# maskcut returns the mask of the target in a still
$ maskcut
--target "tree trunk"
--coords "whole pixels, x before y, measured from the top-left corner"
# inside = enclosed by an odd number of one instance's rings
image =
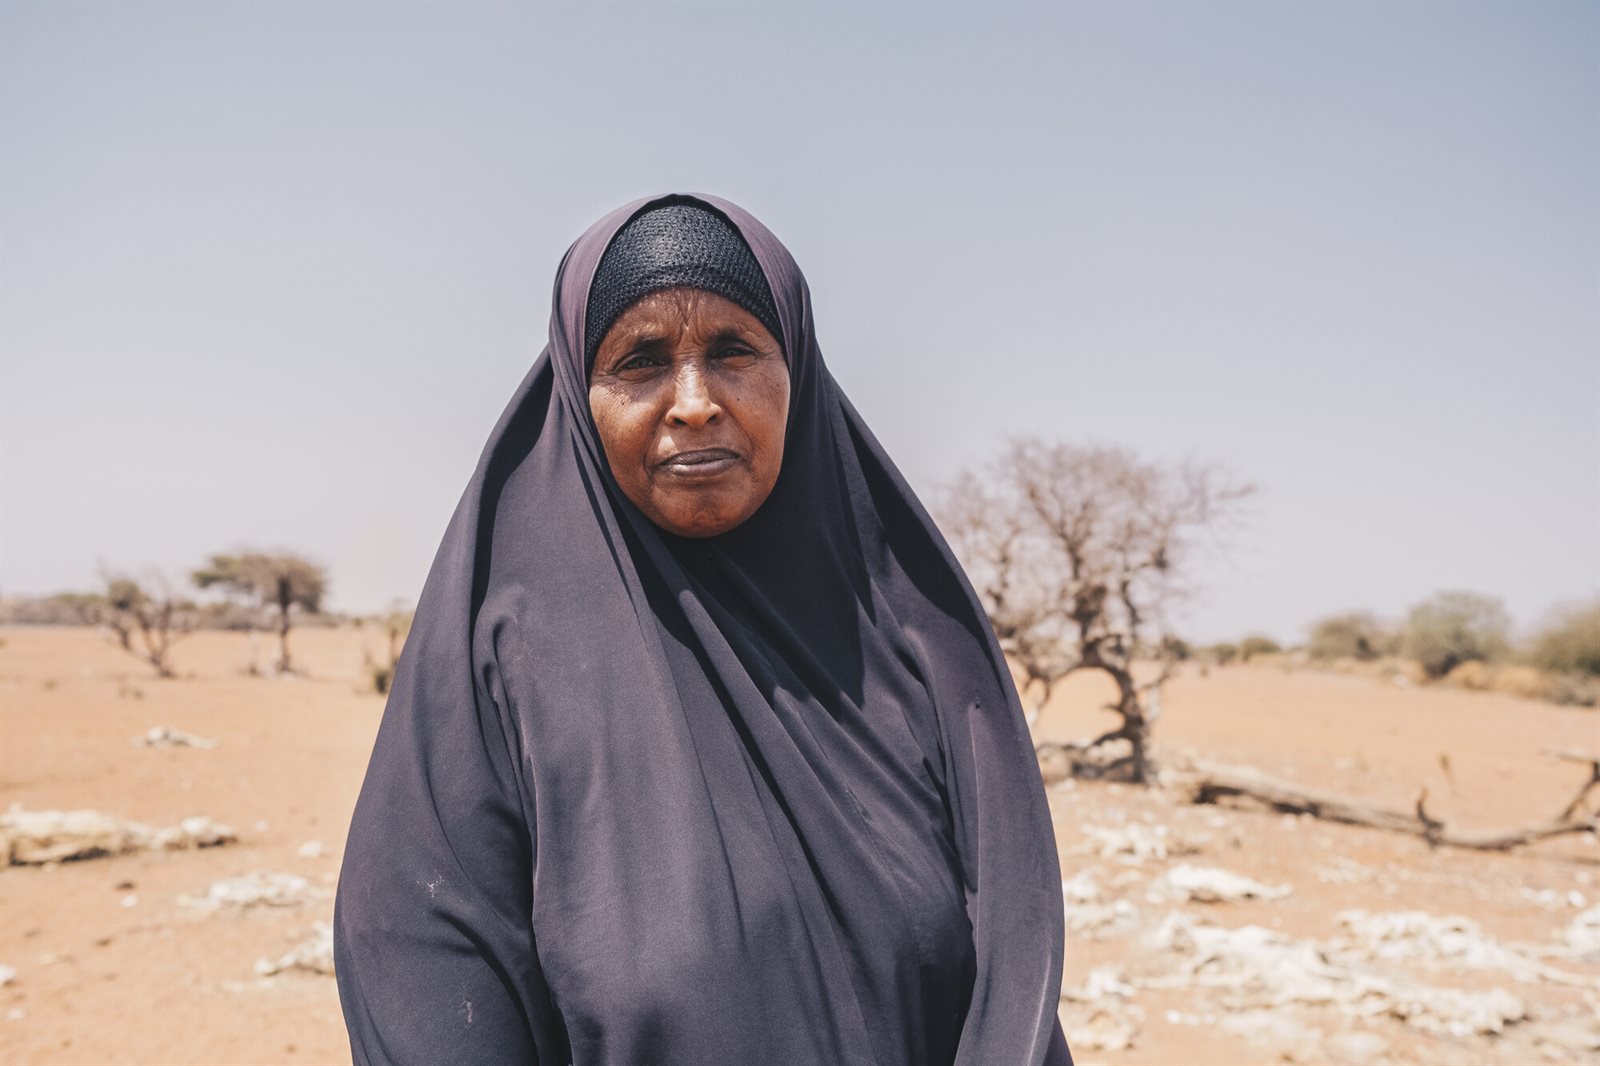
[[[1117,710],[1124,720],[1123,732],[1131,747],[1132,781],[1142,785],[1153,785],[1157,783],[1158,773],[1151,750],[1150,726],[1151,722],[1140,702],[1137,688],[1129,669],[1117,669],[1112,672],[1120,692],[1120,698]]]
[[[1073,760],[1074,774],[1099,778],[1114,776],[1126,771],[1128,781],[1151,787],[1160,784],[1159,768],[1154,756],[1151,734],[1156,714],[1141,703],[1138,687],[1132,675],[1131,665],[1097,655],[1081,668],[1100,669],[1109,675],[1117,686],[1119,694],[1117,702],[1105,704],[1105,708],[1117,714],[1122,720],[1117,727],[1087,742],[1055,746],[1065,753],[1088,755],[1114,740],[1125,740],[1130,746],[1129,754],[1107,760],[1104,756],[1092,756],[1086,760]]]
[[[280,651],[279,672],[284,673],[293,672],[289,654],[288,636],[290,629],[290,604],[286,594],[280,594],[279,603],[279,629]]]

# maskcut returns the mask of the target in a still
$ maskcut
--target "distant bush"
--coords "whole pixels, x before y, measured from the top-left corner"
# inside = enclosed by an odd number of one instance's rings
[[[1559,704],[1593,707],[1600,701],[1600,678],[1587,674],[1547,672],[1528,665],[1509,663],[1490,664],[1479,660],[1467,660],[1458,664],[1442,679],[1442,683],[1474,691],[1492,692],[1524,698],[1545,700]]]
[[[386,614],[362,621],[363,628],[370,621],[386,639],[386,656],[381,660],[373,655],[370,649],[363,648],[364,663],[369,673],[373,690],[377,695],[387,695],[392,685],[403,645],[413,621],[413,611],[400,604],[395,604]]]
[[[1553,699],[1552,693],[1562,688],[1553,676],[1539,669],[1526,665],[1508,663],[1496,666],[1487,678],[1487,686],[1490,691],[1530,699]]]
[[[99,593],[61,593],[40,597],[0,597],[0,625],[53,625],[76,626],[100,624],[99,611],[103,596]],[[270,614],[258,606],[230,601],[199,604],[195,608],[196,629],[244,632],[268,628],[273,624]],[[325,612],[297,618],[296,626],[329,626],[349,624],[354,620],[346,615]]]
[[[1408,685],[1420,685],[1426,683],[1429,679],[1425,669],[1415,660],[1394,655],[1386,655],[1370,663],[1359,663],[1363,668],[1376,670],[1378,675],[1387,678],[1392,683]],[[1344,660],[1348,662],[1360,662],[1356,660]]]
[[[1408,657],[1384,655],[1370,661],[1347,656],[1323,662],[1322,667],[1335,673],[1381,679],[1397,685],[1421,685],[1433,683],[1474,691],[1495,693],[1527,699],[1543,700],[1562,705],[1593,707],[1600,705],[1600,677],[1572,672],[1552,672],[1522,662],[1463,659],[1441,677],[1429,675],[1421,663]]]
[[[1568,673],[1600,676],[1600,599],[1586,606],[1564,610],[1536,635],[1527,652],[1527,661],[1541,669],[1555,673]]]
[[[1449,684],[1475,691],[1484,691],[1490,688],[1492,674],[1488,665],[1482,661],[1474,659],[1460,662],[1450,669],[1442,680]]]
[[[388,665],[370,664],[368,668],[373,690],[377,695],[387,695],[392,684],[394,671],[393,667]]]
[[[1161,654],[1173,661],[1180,662],[1186,662],[1193,658],[1195,650],[1189,643],[1177,637],[1169,635],[1162,639],[1160,648]]]
[[[98,625],[99,596],[91,593],[62,593],[38,598],[10,597],[0,600],[0,625]]]
[[[1229,664],[1238,657],[1239,649],[1237,645],[1230,643],[1218,643],[1208,648],[1208,654],[1219,666]]]
[[[1283,650],[1278,643],[1267,637],[1259,635],[1252,635],[1244,638],[1239,642],[1237,650],[1239,656],[1242,661],[1248,662],[1254,657],[1262,655],[1277,654]]]
[[[1371,612],[1352,611],[1323,618],[1313,625],[1307,651],[1313,659],[1324,661],[1351,658],[1363,661],[1373,661],[1393,650],[1395,640]]]
[[[1600,704],[1600,678],[1590,675],[1571,673],[1549,675],[1549,682],[1544,693],[1544,698],[1558,704],[1593,708]]]
[[[1506,636],[1510,619],[1502,602],[1495,598],[1464,591],[1447,591],[1436,594],[1413,608],[1408,617],[1403,638],[1405,652],[1419,662],[1430,679],[1443,678],[1461,663],[1471,661],[1487,662],[1504,655],[1508,647]]]

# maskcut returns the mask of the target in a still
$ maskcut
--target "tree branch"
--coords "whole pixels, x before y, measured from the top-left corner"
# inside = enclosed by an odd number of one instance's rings
[[[1283,813],[1306,814],[1316,818],[1418,836],[1431,845],[1490,851],[1509,850],[1545,839],[1579,833],[1600,831],[1600,814],[1582,810],[1588,794],[1600,781],[1600,758],[1590,758],[1590,776],[1570,803],[1555,817],[1532,825],[1492,831],[1457,831],[1431,815],[1426,808],[1427,790],[1423,787],[1411,813],[1383,808],[1345,797],[1305,788],[1249,768],[1199,762],[1172,782],[1192,803],[1207,804],[1230,798],[1246,798]]]

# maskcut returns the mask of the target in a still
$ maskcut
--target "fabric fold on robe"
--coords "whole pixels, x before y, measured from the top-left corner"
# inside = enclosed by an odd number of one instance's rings
[[[1056,1019],[1062,962],[1062,897],[1050,820],[1030,738],[992,631],[947,544],[822,362],[805,281],[784,247],[747,212],[713,196],[640,200],[605,217],[571,247],[557,275],[549,342],[497,423],[440,545],[401,658],[348,838],[336,903],[334,964],[356,1063],[791,1064],[798,1066],[1056,1066],[1070,1061]],[[770,498],[750,521],[715,539],[681,540],[654,527],[616,488],[588,412],[583,322],[597,260],[619,227],[650,205],[684,198],[718,211],[739,230],[761,264],[777,304],[792,386],[783,471]]]

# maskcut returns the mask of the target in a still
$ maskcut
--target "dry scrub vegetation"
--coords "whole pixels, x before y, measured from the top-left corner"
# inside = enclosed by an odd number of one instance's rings
[[[1221,538],[1251,490],[1212,467],[1161,468],[1120,450],[1021,441],[992,469],[958,480],[939,512],[1011,661],[1037,745],[1056,829],[1068,930],[1061,1016],[1080,1063],[1259,1062],[1600,1062],[1600,855],[1594,798],[1600,771],[1600,671],[1600,603],[1566,609],[1519,643],[1498,600],[1462,591],[1429,597],[1397,624],[1354,610],[1316,622],[1305,645],[1286,649],[1264,634],[1195,649],[1168,628],[1172,605],[1194,593],[1186,568],[1196,543]],[[212,557],[190,580],[225,597],[198,604],[158,582],[109,573],[95,592],[0,604],[0,721],[8,756],[0,766],[0,1062],[348,1062],[333,980],[329,924],[341,846],[410,616],[402,606],[354,624],[321,611],[328,575],[299,555],[248,551]],[[277,644],[270,667],[260,667],[263,631]]]
[[[1287,651],[1265,635],[1194,650],[1169,629],[1170,608],[1187,594],[1191,550],[1226,527],[1249,491],[1213,467],[1162,468],[1118,449],[1019,440],[991,467],[959,478],[939,505],[941,520],[994,624],[1029,712],[1062,843],[1069,940],[1111,946],[1063,990],[1062,1016],[1079,1058],[1102,1053],[1114,1061],[1593,1061],[1600,1053],[1600,907],[1594,900],[1600,741],[1592,714],[1525,705],[1477,722],[1509,743],[1494,754],[1503,766],[1513,751],[1540,759],[1538,808],[1511,803],[1493,779],[1461,773],[1468,708],[1444,708],[1430,682],[1593,706],[1600,667],[1600,604],[1567,613],[1514,655],[1505,607],[1491,597],[1449,590],[1417,604],[1398,628],[1356,611],[1316,623],[1308,646]],[[1409,719],[1446,781],[1423,761],[1373,778],[1370,759],[1400,727],[1387,717],[1359,722],[1369,706]],[[1538,937],[1509,941],[1480,922],[1484,905],[1573,912]],[[1538,865],[1537,852],[1572,865],[1563,889],[1516,881]],[[1198,727],[1208,742],[1186,751],[1175,723],[1178,706],[1216,716]],[[1332,722],[1316,722],[1310,707],[1328,684],[1350,684]],[[1077,703],[1077,729],[1061,730],[1045,712],[1075,692],[1093,694]],[[1237,684],[1273,678],[1281,688],[1276,704],[1252,705]],[[1462,789],[1497,793],[1486,823],[1462,799]],[[1320,740],[1311,764],[1282,764],[1302,735]],[[1505,852],[1521,851],[1498,893],[1484,891]],[[1314,664],[1368,672],[1360,681],[1300,668]],[[1354,749],[1334,766],[1360,773],[1328,775],[1328,756]],[[1214,729],[1244,711],[1238,735]],[[1294,930],[1286,916],[1309,903]]]
[[[1068,974],[1061,1010],[1080,1062],[1594,1062],[1600,1054],[1600,845],[1588,830],[1498,853],[1437,846],[1424,837],[1266,810],[1255,802],[1196,804],[1182,787],[1149,789],[1054,774],[1048,790],[1060,843],[1068,924]],[[1595,752],[1598,738],[1592,712],[1491,693],[1397,685],[1380,678],[1242,665],[1206,671],[1187,663],[1164,688],[1162,761],[1180,782],[1187,765],[1209,762],[1258,767],[1305,793],[1359,797],[1369,805],[1404,812],[1425,787],[1433,816],[1465,832],[1536,823],[1559,811],[1590,777],[1589,766],[1550,759],[1546,747]],[[1112,686],[1083,674],[1060,690],[1039,719],[1036,735],[1044,751],[1099,729]]]
[[[0,975],[0,1062],[320,1063],[349,1061],[325,944],[343,836],[382,706],[362,665],[378,638],[350,627],[309,629],[296,638],[301,675],[282,680],[241,674],[250,653],[246,633],[198,632],[174,649],[178,680],[158,680],[87,627],[0,628],[0,726],[8,740],[0,804],[30,812],[87,810],[157,828],[203,817],[230,828],[237,840],[204,848],[116,848],[87,861],[16,865],[0,872]],[[1169,791],[1066,778],[1050,785],[1069,924],[1063,1014],[1081,1062],[1586,1062],[1600,1054],[1600,960],[1590,934],[1600,893],[1600,846],[1579,834],[1501,855],[1430,847],[1424,839],[1242,808],[1190,805]],[[1594,748],[1594,713],[1497,694],[1393,684],[1378,678],[1245,665],[1201,670],[1179,663],[1162,695],[1162,759],[1175,768],[1196,757],[1253,766],[1303,785],[1404,808],[1424,784],[1438,815],[1459,826],[1490,827],[1545,817],[1573,791],[1580,767],[1550,761],[1543,748]],[[1116,687],[1088,672],[1064,680],[1036,720],[1040,743],[1063,742],[1107,728]]]

